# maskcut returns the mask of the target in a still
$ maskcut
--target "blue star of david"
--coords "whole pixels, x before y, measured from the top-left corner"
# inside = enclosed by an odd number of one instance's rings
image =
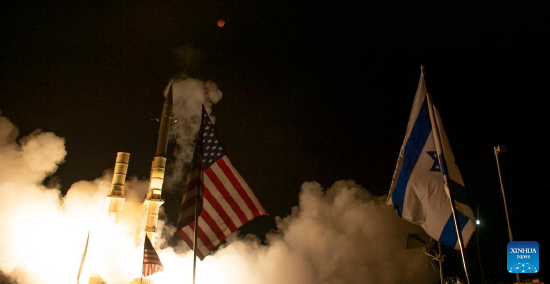
[[[430,167],[430,171],[441,172],[438,159],[436,151],[427,151],[427,154],[432,158],[434,162],[431,168]]]

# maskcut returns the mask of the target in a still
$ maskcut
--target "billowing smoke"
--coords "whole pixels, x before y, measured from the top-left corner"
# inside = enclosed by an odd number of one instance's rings
[[[15,126],[5,117],[0,117],[0,192],[2,196],[0,203],[0,270],[15,283],[75,283],[84,250],[88,232],[90,232],[90,242],[83,273],[90,275],[90,269],[119,284],[118,277],[123,281],[134,276],[135,265],[140,265],[140,254],[136,247],[136,234],[143,224],[144,207],[129,200],[121,217],[121,222],[115,222],[112,217],[107,216],[106,197],[109,193],[112,177],[112,170],[108,170],[100,177],[93,181],[80,181],[73,184],[63,198],[59,188],[43,186],[44,180],[55,172],[64,159],[66,154],[64,139],[50,132],[36,131],[17,140],[18,132]],[[147,188],[147,181],[138,181],[133,178],[128,181],[129,187],[145,192]]]
[[[53,175],[62,164],[66,154],[63,138],[49,132],[37,131],[18,139],[18,129],[6,117],[0,117],[0,258],[1,281],[7,283],[76,283],[80,270],[80,283],[88,283],[89,277],[100,277],[107,283],[139,283],[143,253],[137,238],[144,227],[145,208],[142,204],[149,182],[129,176],[126,185],[128,194],[118,221],[107,214],[108,207],[106,198],[110,190],[112,171],[109,167],[94,180],[74,182],[63,197],[60,188],[43,185],[45,179]],[[327,190],[314,181],[302,183],[300,201],[288,217],[276,217],[277,230],[267,234],[264,245],[256,236],[249,235],[242,238],[235,234],[230,236],[226,245],[202,261],[197,260],[196,283],[332,284],[377,283],[438,283],[438,275],[431,265],[431,259],[418,249],[405,250],[406,236],[410,233],[421,233],[420,229],[402,220],[391,210],[383,207],[385,197],[376,197],[363,187],[351,180],[337,181]],[[178,144],[177,159],[182,167],[189,163],[200,116],[200,105],[204,103],[208,110],[221,99],[221,93],[213,83],[188,78],[174,81],[174,112],[178,121],[172,132]],[[162,233],[155,246],[165,270],[146,278],[157,283],[191,283],[193,272],[193,253],[183,241],[173,248],[167,241],[175,234],[175,228],[167,224],[162,209],[157,226]],[[89,240],[83,264],[80,269],[89,233]],[[113,166],[116,156],[113,152]]]
[[[182,179],[185,172],[185,166],[191,162],[193,151],[193,147],[201,120],[202,105],[204,105],[206,110],[210,115],[212,106],[222,98],[222,93],[213,81],[204,81],[187,77],[183,75],[171,80],[165,91],[165,97],[171,84],[173,93],[173,116],[176,122],[173,123],[170,136],[175,141],[176,147],[173,154],[174,158],[168,167],[172,169],[171,175],[165,177],[165,182],[169,185],[165,188],[178,188],[177,186]],[[215,117],[211,116],[212,121],[215,122]]]

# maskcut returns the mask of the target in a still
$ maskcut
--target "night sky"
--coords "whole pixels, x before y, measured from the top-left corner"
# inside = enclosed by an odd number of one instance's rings
[[[217,134],[230,159],[270,214],[248,223],[241,231],[261,236],[274,228],[274,216],[286,217],[297,204],[301,185],[307,181],[317,181],[326,189],[339,180],[352,179],[376,195],[387,194],[405,132],[422,65],[426,68],[426,86],[439,110],[458,165],[464,179],[470,204],[482,222],[466,251],[472,283],[514,281],[515,275],[505,273],[508,229],[493,147],[503,143],[509,151],[498,155],[514,240],[539,242],[541,253],[539,277],[546,281],[548,240],[543,236],[547,217],[543,192],[550,190],[548,142],[548,83],[547,4],[543,1],[501,2],[462,1],[454,3],[435,1],[356,1],[349,3],[282,1],[128,1],[53,1],[5,1],[0,4],[0,112],[17,126],[22,137],[39,128],[64,138],[67,152],[63,165],[44,183],[59,183],[64,193],[75,181],[92,180],[114,165],[117,151],[131,153],[128,175],[148,179],[155,151],[164,90],[171,77],[179,74],[216,83],[224,96],[213,108]],[[163,189],[167,219],[176,223],[183,183],[177,188]],[[462,274],[458,252],[448,251],[444,268],[449,276]],[[224,27],[216,26],[217,19],[225,19]]]

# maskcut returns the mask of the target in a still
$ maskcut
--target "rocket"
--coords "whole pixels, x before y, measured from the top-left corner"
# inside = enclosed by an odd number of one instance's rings
[[[111,187],[110,193],[107,197],[109,212],[108,210],[109,215],[113,216],[117,222],[119,215],[122,210],[125,199],[126,192],[125,189],[125,184],[130,154],[125,152],[118,152],[117,155],[114,169]]]
[[[107,196],[108,214],[109,217],[114,219],[115,222],[118,222],[124,205],[126,193],[125,186],[126,178],[129,162],[130,154],[126,152],[117,152],[116,160],[112,178],[111,189]],[[87,283],[92,284],[100,284],[105,282],[100,275],[93,271],[92,270]],[[88,247],[88,242],[90,238],[90,233],[88,233],[88,240],[86,244],[86,251]],[[84,255],[80,267],[81,270],[84,260]],[[77,277],[77,284],[81,280]]]
[[[170,85],[163,107],[162,115],[160,121],[160,126],[155,157],[152,162],[150,178],[146,199],[144,203],[146,210],[145,231],[154,246],[156,238],[157,232],[156,224],[157,224],[159,209],[164,202],[164,201],[161,197],[165,171],[168,140],[168,136],[171,124],[173,120],[172,115],[173,98],[172,91],[172,85]],[[144,240],[140,240],[141,244]]]
[[[161,116],[159,133],[158,137],[155,157],[159,156],[166,157],[167,153],[168,140],[168,136],[171,123],[173,119],[172,116],[173,99],[172,90],[172,85],[170,85],[163,107],[162,116]]]
[[[158,136],[157,145],[155,156],[152,162],[149,185],[144,203],[145,211],[144,225],[138,229],[136,240],[136,247],[143,247],[146,234],[154,246],[158,233],[156,228],[160,206],[165,202],[161,197],[165,171],[168,142],[168,137],[172,121],[173,123],[172,110],[173,104],[172,85],[170,85],[163,107]],[[126,193],[125,186],[130,154],[125,152],[118,152],[114,169],[110,192],[107,199],[109,209],[108,214],[117,221],[123,209]],[[89,279],[89,283],[105,283],[99,275],[92,273]],[[136,279],[131,283],[153,283],[141,277]],[[142,267],[140,265],[140,272]]]

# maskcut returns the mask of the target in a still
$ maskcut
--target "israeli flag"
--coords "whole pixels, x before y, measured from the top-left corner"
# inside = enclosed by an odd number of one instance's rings
[[[464,193],[464,182],[457,166],[448,140],[436,108],[432,107],[434,122],[430,117],[430,109],[428,95],[422,73],[418,86],[409,120],[405,137],[400,152],[386,203],[387,206],[394,208],[400,217],[414,224],[420,225],[430,237],[451,248],[460,249],[451,208],[450,196],[446,189],[450,190],[455,203],[457,218],[462,234],[465,248],[476,228],[472,209],[467,205]]]

